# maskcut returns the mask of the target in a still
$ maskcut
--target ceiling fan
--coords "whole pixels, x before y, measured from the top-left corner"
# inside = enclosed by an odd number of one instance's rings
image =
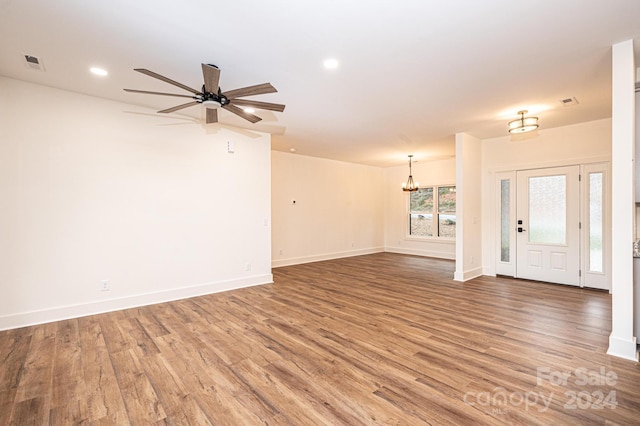
[[[204,83],[200,91],[194,89],[156,73],[146,69],[133,69],[136,71],[178,87],[192,93],[191,95],[178,94],[130,89],[123,89],[128,92],[159,95],[189,98],[193,99],[193,101],[159,111],[157,113],[169,113],[200,104],[206,106],[206,123],[218,123],[218,108],[222,108],[235,114],[252,123],[258,122],[262,119],[240,107],[246,107],[283,112],[285,105],[244,99],[238,99],[247,96],[258,95],[278,92],[270,83],[260,84],[223,92],[219,86],[220,71],[217,66],[210,64],[202,64]]]

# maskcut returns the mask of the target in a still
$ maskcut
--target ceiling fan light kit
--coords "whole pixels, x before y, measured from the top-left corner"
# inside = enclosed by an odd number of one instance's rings
[[[418,190],[419,188],[419,184],[413,180],[411,167],[412,165],[412,159],[413,155],[408,155],[409,159],[409,175],[408,179],[406,183],[402,183],[402,190],[406,192],[413,192]]]
[[[216,100],[209,99],[204,101],[203,100],[202,105],[205,107],[211,109],[217,109],[221,107],[222,106],[221,102],[216,101]]]
[[[538,117],[525,117],[525,114],[529,111],[525,110],[520,110],[522,111],[518,111],[520,118],[516,120],[510,121],[508,124],[508,129],[509,133],[523,133],[535,130],[539,127],[537,123],[538,121]]]
[[[202,63],[202,68],[204,83],[200,91],[146,69],[133,69],[136,71],[180,88],[191,93],[190,95],[129,89],[123,89],[127,92],[189,98],[193,101],[162,110],[157,113],[171,113],[182,109],[201,104],[206,108],[206,124],[218,122],[217,109],[225,109],[252,123],[259,122],[261,118],[240,108],[240,106],[281,112],[285,110],[285,105],[267,102],[256,101],[247,99],[238,99],[243,97],[278,92],[269,82],[223,92],[219,86],[220,70],[216,65]]]

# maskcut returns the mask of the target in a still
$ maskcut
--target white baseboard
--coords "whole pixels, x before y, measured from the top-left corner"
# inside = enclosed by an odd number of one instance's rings
[[[385,247],[383,251],[393,253],[413,255],[437,258],[451,260],[455,260],[455,253],[444,252],[429,250],[422,250],[410,249],[402,247]]]
[[[293,258],[272,260],[272,267],[274,268],[314,262],[362,255],[378,253],[385,251],[383,247],[378,247],[374,248],[362,249],[331,253]]]
[[[120,298],[96,301],[83,304],[57,307],[38,311],[27,312],[3,316],[0,317],[0,330],[5,330],[62,320],[109,312],[136,307],[166,302],[252,286],[273,283],[273,274],[264,274],[238,279],[208,283],[150,293],[128,296]]]
[[[622,339],[618,337],[611,335],[609,339],[609,347],[606,354],[637,362],[639,361],[638,354],[637,342],[635,337],[631,337],[631,339]]]
[[[457,281],[464,282],[483,275],[483,271],[482,267],[478,267],[473,269],[462,272],[458,271],[454,272],[454,280]]]

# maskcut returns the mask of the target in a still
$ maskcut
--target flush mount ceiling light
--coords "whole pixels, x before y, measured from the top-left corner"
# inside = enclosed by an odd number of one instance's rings
[[[407,182],[402,184],[402,187],[403,191],[414,192],[412,191],[417,191],[419,188],[419,184],[413,180],[412,174],[411,167],[412,162],[411,162],[413,155],[408,155],[409,159],[409,176]]]
[[[519,116],[521,117],[508,123],[509,130],[508,128],[509,133],[522,133],[532,131],[538,128],[538,117],[525,117],[525,114],[529,111],[525,110],[518,111]]]

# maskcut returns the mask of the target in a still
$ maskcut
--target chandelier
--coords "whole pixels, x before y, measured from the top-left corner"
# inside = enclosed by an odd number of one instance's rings
[[[413,155],[408,155],[409,159],[409,176],[407,182],[402,184],[402,187],[403,191],[407,191],[411,192],[416,191],[419,189],[418,183],[413,180],[411,167],[412,163],[412,159]]]

